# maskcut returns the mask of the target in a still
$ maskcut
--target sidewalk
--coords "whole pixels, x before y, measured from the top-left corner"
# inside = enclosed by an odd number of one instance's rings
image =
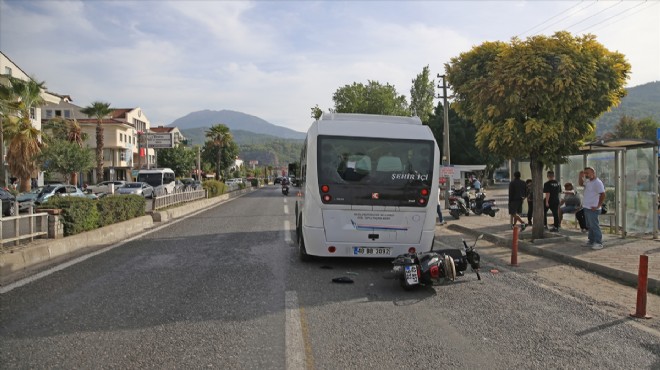
[[[576,229],[561,229],[557,232],[549,232],[545,230],[545,238],[541,240],[531,240],[532,231],[530,226],[519,234],[518,251],[542,256],[563,263],[582,268],[605,277],[612,278],[637,287],[640,255],[648,255],[648,291],[660,295],[660,240],[654,240],[649,237],[644,239],[631,237],[623,238],[618,235],[606,233],[607,227],[603,229],[603,243],[605,247],[601,250],[593,250],[582,246],[587,240],[587,236]],[[446,227],[454,231],[475,236],[484,234],[484,239],[496,244],[506,247],[511,248],[513,243],[513,232],[510,225],[506,206],[498,202],[498,206],[502,208],[495,218],[484,215],[461,216],[459,220],[454,219],[443,209],[443,215],[447,225],[436,228],[437,238],[442,239],[442,228]]]

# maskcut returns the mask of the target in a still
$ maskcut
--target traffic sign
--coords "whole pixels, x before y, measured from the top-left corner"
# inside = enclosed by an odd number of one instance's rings
[[[440,167],[440,176],[443,177],[453,177],[454,173],[454,167]]]
[[[174,139],[172,133],[148,133],[143,135],[144,139],[144,145],[148,148],[174,148]]]

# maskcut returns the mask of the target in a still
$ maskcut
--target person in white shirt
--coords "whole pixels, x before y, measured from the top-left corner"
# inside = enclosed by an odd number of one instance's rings
[[[588,240],[584,247],[590,247],[594,250],[598,250],[603,248],[602,239],[602,233],[600,229],[599,221],[598,217],[601,212],[601,208],[605,199],[605,190],[603,182],[596,176],[595,170],[591,167],[586,167],[584,171],[580,171],[578,182],[580,186],[584,186],[584,191],[582,203],[588,231]]]

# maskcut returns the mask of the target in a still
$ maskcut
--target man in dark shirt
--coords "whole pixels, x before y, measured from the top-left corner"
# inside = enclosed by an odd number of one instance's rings
[[[544,226],[547,227],[547,213],[548,209],[552,212],[554,224],[552,229],[549,231],[558,231],[560,226],[559,213],[559,209],[560,201],[559,196],[562,191],[562,187],[555,179],[554,171],[548,171],[547,174],[548,181],[545,182],[543,187],[544,197]]]
[[[523,201],[526,195],[526,186],[525,182],[521,180],[521,175],[519,171],[515,171],[514,174],[514,178],[509,185],[508,201],[509,207],[509,214],[512,216],[513,220],[512,228],[514,228],[517,222],[520,222],[521,226],[521,231],[524,231],[527,225],[523,221],[519,214],[522,213],[522,207]]]

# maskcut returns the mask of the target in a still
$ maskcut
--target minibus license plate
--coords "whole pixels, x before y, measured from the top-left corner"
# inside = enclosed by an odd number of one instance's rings
[[[353,247],[353,251],[354,255],[374,255],[389,256],[391,253],[391,248],[381,247]]]

